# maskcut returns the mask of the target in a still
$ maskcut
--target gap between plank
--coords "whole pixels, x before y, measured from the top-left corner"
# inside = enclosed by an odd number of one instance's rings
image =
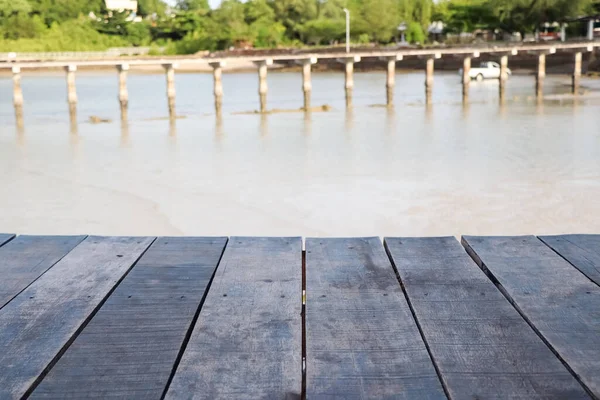
[[[0,244],[0,247],[7,245],[8,243],[17,238],[17,235],[15,234],[13,234],[12,237],[8,238],[4,243]],[[10,237],[10,234],[9,235]]]
[[[96,307],[88,316],[72,336],[55,356],[42,372],[31,385],[22,398],[24,400],[28,399],[33,392],[52,369],[72,344],[110,297],[116,289],[136,265],[143,256],[150,248],[157,238],[155,237],[127,270],[109,291],[106,296],[102,299]]]
[[[446,398],[451,399],[447,386],[442,378],[442,374],[432,353],[426,337],[420,324],[412,304],[394,261],[391,253],[388,247],[386,239],[383,244],[387,255],[390,262],[393,268],[396,277],[405,298],[409,307],[410,311],[418,329],[420,335],[423,341],[429,356],[431,360],[435,370],[444,392]]]
[[[229,238],[227,238],[216,266],[214,269],[198,307],[193,317],[185,336],[179,352],[173,365],[173,367],[160,399],[164,400],[167,394],[176,372],[191,338],[193,332],[198,320],[205,301],[211,288],[214,278],[219,268],[226,249],[229,243]]]
[[[596,400],[600,400],[587,386],[581,379],[580,377],[560,355],[537,328],[529,319],[523,311],[513,299],[504,287],[487,267],[483,261],[463,236],[461,239],[461,243],[466,251],[472,259],[493,283],[520,315],[542,341],[560,361],[576,380],[584,389],[591,398]]]
[[[301,313],[302,325],[302,363],[301,368],[302,374],[302,378],[301,399],[306,400],[306,336],[306,250],[302,250],[302,309]]]
[[[82,242],[88,238],[88,235],[85,235],[79,243],[68,252],[61,257],[53,264],[40,275],[36,278],[28,285],[16,294],[2,306],[0,306],[0,310],[1,310],[11,302],[19,295],[48,272],[49,271],[64,258],[79,246]],[[9,243],[7,242],[6,241],[5,245]],[[16,239],[16,236],[12,237]]]
[[[598,283],[597,283],[590,277],[582,271],[574,264],[550,245],[544,241],[544,239],[540,237],[536,236],[537,239],[539,240],[551,250],[567,262],[588,279],[596,286],[600,286]],[[585,250],[583,249],[567,239],[568,242],[574,245],[578,248],[582,250]]]

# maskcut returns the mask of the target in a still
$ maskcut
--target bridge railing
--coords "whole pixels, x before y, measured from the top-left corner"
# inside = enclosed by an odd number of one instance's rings
[[[105,51],[63,52],[10,52],[0,53],[0,61],[11,62],[33,61],[56,60],[84,60],[110,58],[125,56],[148,55],[150,51],[150,47],[124,47],[120,48],[111,48]]]

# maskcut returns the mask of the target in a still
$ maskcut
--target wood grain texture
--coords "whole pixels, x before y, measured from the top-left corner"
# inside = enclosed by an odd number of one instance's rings
[[[0,248],[0,289],[0,309],[38,278],[68,253],[83,240],[86,236],[29,236],[21,235]]]
[[[114,287],[152,242],[151,238],[89,237],[3,308],[0,313],[0,398],[20,398],[26,394],[52,364]]]
[[[15,237],[15,235],[13,234],[0,234],[0,246],[1,246],[5,244]]]
[[[600,235],[562,235],[560,236],[541,236],[540,239],[578,269],[590,279],[600,286]]]
[[[302,243],[300,238],[251,238],[231,237],[217,271],[195,327],[166,396],[167,399],[299,399],[301,392],[301,315]]]
[[[594,396],[600,398],[600,288],[539,240],[531,235],[521,237],[463,237],[463,244],[471,256],[480,266],[498,285],[505,295],[527,320],[577,376],[580,381]]]
[[[306,306],[307,386],[306,391],[308,399],[445,399],[445,394],[390,262],[378,238],[354,238],[350,239],[306,239],[306,281],[307,301]]]
[[[468,255],[454,237],[436,238],[386,238],[386,246],[405,289],[434,361],[440,372],[444,385],[452,399],[483,399],[500,398],[523,399],[590,399],[584,389]]]
[[[179,238],[166,237],[157,239],[111,295],[57,363],[32,394],[31,399],[42,398],[66,399],[99,398],[160,399],[165,389],[179,353],[227,242],[227,238]]]

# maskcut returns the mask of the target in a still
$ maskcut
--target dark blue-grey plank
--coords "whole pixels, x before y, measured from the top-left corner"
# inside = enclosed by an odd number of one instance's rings
[[[442,386],[386,253],[379,238],[350,238],[346,239],[306,239],[306,366],[307,370],[306,393],[308,399],[378,399],[382,398],[407,399],[445,399]]]
[[[600,399],[600,288],[534,236],[521,237],[463,237],[463,244],[472,257],[485,272],[495,281],[506,296],[555,352],[569,367],[587,389]]]
[[[166,396],[167,399],[299,399],[301,394],[302,373],[301,360],[302,356],[301,343],[302,334],[301,313],[302,267],[302,243],[300,238],[248,238],[232,237],[229,241],[193,332]]]
[[[165,389],[179,353],[227,242],[227,238],[184,238],[164,237],[156,240],[132,270],[119,285],[97,313],[29,398],[79,399],[89,398],[160,399]]]
[[[450,397],[457,399],[486,399],[498,397],[516,399],[590,399],[584,389],[467,254],[454,237],[436,238],[386,238],[386,246],[396,268],[429,348]]]
[[[0,234],[0,246],[1,246],[8,242],[16,236],[13,234]]]
[[[600,235],[561,235],[559,236],[541,236],[540,239],[563,257],[599,286],[600,284]]]
[[[83,240],[86,236],[29,236],[21,235],[0,248],[0,309],[38,278],[68,253]]]
[[[42,376],[45,370],[53,364],[97,308],[153,241],[151,238],[89,237],[3,308],[0,313],[0,399],[20,398],[28,393]]]

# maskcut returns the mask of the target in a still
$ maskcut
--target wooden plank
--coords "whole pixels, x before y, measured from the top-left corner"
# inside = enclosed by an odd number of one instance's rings
[[[590,399],[583,388],[483,272],[471,259],[454,237],[436,238],[386,238],[386,246],[404,287],[431,354],[451,399],[488,399],[497,397],[531,399]]]
[[[51,367],[97,308],[115,286],[153,241],[149,238],[97,237],[89,237],[3,308],[0,313],[0,398],[20,398],[28,393],[39,380],[46,369]]]
[[[0,248],[0,274],[2,278],[0,282],[0,309],[61,259],[83,240],[86,236],[28,236],[22,235]]]
[[[227,242],[227,238],[180,238],[166,237],[157,239],[136,265],[115,290],[94,317],[32,394],[31,398],[77,399],[94,397],[98,398],[159,399],[165,390],[178,355],[207,290],[209,284]]]
[[[301,364],[302,355],[301,344],[302,331],[301,316],[302,243],[300,238],[247,238],[235,237],[230,239],[190,339],[166,396],[167,399],[299,399],[301,394],[302,373]]]
[[[15,235],[13,234],[0,234],[0,246],[1,246],[5,244],[15,237]]]
[[[498,285],[505,295],[553,350],[568,366],[584,386],[599,399],[600,396],[600,288],[534,236],[522,237],[463,237],[463,244],[471,256]]]
[[[541,236],[540,239],[573,265],[590,279],[600,286],[600,235],[562,235],[560,236]]]
[[[354,238],[350,239],[306,239],[306,366],[307,382],[306,393],[308,399],[321,398],[356,399],[377,398],[412,399],[445,399],[444,391],[392,267],[379,238]]]

